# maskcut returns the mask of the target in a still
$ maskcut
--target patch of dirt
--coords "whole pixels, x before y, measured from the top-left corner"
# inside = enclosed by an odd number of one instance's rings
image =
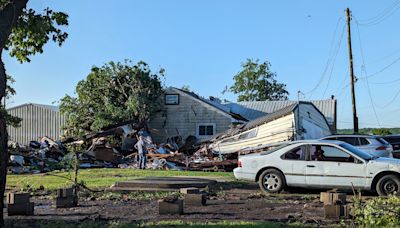
[[[119,220],[133,222],[171,220],[196,221],[213,221],[230,220],[253,221],[266,221],[264,220],[287,222],[298,222],[306,224],[322,225],[337,224],[336,220],[325,220],[324,214],[323,204],[319,202],[319,193],[314,192],[310,194],[301,192],[295,192],[266,195],[261,194],[257,186],[240,186],[228,188],[222,187],[215,189],[207,197],[207,206],[184,206],[184,215],[159,215],[158,210],[158,204],[157,200],[94,200],[90,197],[79,202],[79,206],[74,208],[60,209],[55,208],[55,204],[54,200],[36,196],[31,199],[35,204],[35,216],[6,216],[6,220],[18,222],[18,220],[62,220],[75,221],[94,220],[98,221],[107,220]]]

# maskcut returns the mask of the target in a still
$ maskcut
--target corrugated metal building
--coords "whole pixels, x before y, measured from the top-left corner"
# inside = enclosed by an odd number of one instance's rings
[[[286,101],[252,101],[248,102],[228,103],[224,105],[229,106],[232,112],[239,114],[249,120],[253,120],[286,107],[298,103],[297,101],[284,100]],[[330,126],[332,132],[336,132],[337,128],[337,114],[336,112],[337,108],[337,104],[336,99],[328,99],[326,100],[315,100],[309,101],[318,108],[325,117],[327,121]]]
[[[65,122],[65,118],[60,112],[58,107],[56,106],[37,104],[29,103],[7,109],[8,113],[14,116],[22,118],[21,127],[16,128],[9,126],[8,127],[9,140],[15,141],[22,144],[28,144],[32,140],[37,140],[43,136],[47,136],[55,140],[58,140],[62,134],[62,127]]]

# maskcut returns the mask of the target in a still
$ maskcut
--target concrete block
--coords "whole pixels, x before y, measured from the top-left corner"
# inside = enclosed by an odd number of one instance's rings
[[[66,197],[73,196],[73,188],[64,188],[62,189],[58,189],[57,192],[57,197]]]
[[[348,217],[348,209],[347,205],[324,205],[324,211],[325,218],[335,218]]]
[[[33,215],[34,213],[34,203],[32,202],[27,202],[29,203],[17,204],[8,204],[7,209],[8,214],[9,216],[16,215]]]
[[[68,208],[77,206],[74,196],[69,196],[67,197],[57,197],[56,200],[56,208]]]
[[[162,200],[160,200],[158,201],[159,209],[159,213],[160,215],[171,214],[183,214],[183,201],[180,199],[179,199],[174,202],[166,202]]]
[[[199,194],[200,192],[199,188],[190,187],[188,188],[181,188],[180,191],[181,194]]]
[[[187,205],[198,206],[202,206],[206,205],[206,199],[205,195],[201,194],[186,194],[184,197],[184,204]]]
[[[346,204],[346,194],[344,193],[339,193],[325,192],[321,192],[320,197],[320,201],[324,203],[324,205],[337,204]]]
[[[7,204],[25,204],[30,202],[30,193],[7,193]]]

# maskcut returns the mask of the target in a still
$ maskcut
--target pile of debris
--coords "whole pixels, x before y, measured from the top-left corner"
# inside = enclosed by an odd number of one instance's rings
[[[20,145],[15,142],[9,142],[8,145],[10,156],[8,166],[8,171],[12,173],[18,174],[23,173],[36,173],[47,172],[56,169],[62,168],[61,164],[65,156],[68,152],[64,145],[59,141],[55,141],[48,137],[44,137],[37,141],[32,141],[27,145]]]
[[[153,169],[194,170],[213,171],[230,171],[237,166],[237,154],[222,155],[214,154],[209,149],[208,144],[199,144],[194,136],[187,137],[184,144],[182,138],[178,136],[168,138],[165,143],[157,144],[154,143],[145,124],[127,124],[112,127],[103,131],[83,136],[78,138],[70,138],[60,141],[56,141],[48,137],[44,137],[37,141],[31,141],[29,145],[24,146],[14,142],[9,143],[10,158],[9,160],[8,171],[15,174],[26,173],[38,173],[71,168],[74,163],[75,157],[75,153],[67,151],[67,148],[80,148],[77,154],[80,168],[131,168],[135,169],[139,168],[139,159],[138,152],[135,147],[140,135],[144,138],[145,146],[147,153],[147,158],[146,169]]]

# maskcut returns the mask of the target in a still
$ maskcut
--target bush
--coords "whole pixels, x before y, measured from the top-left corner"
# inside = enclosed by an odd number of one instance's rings
[[[355,220],[360,226],[373,227],[400,227],[400,197],[394,196],[390,196],[388,197],[378,197],[367,201],[363,204],[356,200],[354,206],[353,213],[352,213],[355,218]]]

